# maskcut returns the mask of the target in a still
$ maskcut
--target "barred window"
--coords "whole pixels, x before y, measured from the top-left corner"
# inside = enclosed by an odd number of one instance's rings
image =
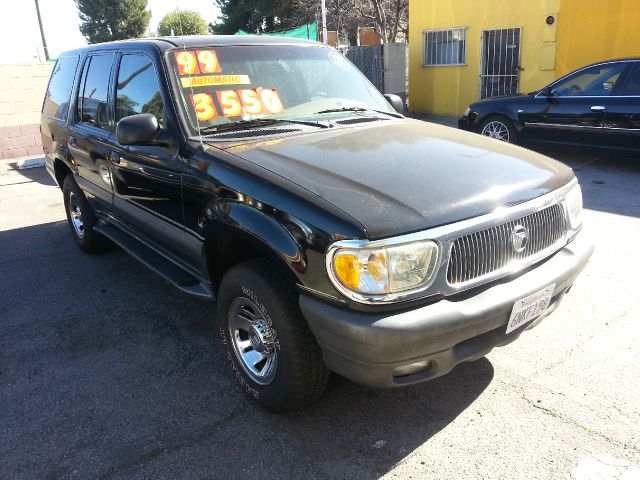
[[[467,27],[442,30],[428,30],[424,32],[424,66],[455,65],[466,65],[466,35]]]

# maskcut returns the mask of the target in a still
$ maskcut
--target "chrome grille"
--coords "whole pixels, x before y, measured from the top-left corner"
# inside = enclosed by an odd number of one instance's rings
[[[447,277],[449,284],[460,284],[483,276],[507,267],[511,262],[526,259],[551,247],[564,237],[566,230],[566,219],[564,209],[561,204],[555,204],[532,214],[483,230],[459,237],[453,242],[448,266]],[[518,225],[525,226],[528,240],[524,250],[518,253],[513,249],[511,240],[512,232]]]

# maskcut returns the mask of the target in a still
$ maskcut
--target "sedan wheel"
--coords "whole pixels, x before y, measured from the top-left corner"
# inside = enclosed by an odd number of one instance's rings
[[[504,123],[498,120],[494,120],[487,123],[482,129],[481,134],[485,136],[509,143],[511,140],[510,132],[508,126]]]

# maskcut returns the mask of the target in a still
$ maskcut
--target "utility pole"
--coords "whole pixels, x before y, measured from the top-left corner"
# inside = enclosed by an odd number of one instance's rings
[[[322,34],[323,38],[322,39],[323,43],[327,44],[328,42],[327,36],[328,36],[327,30],[326,9],[326,0],[321,0],[322,20]]]
[[[42,40],[43,48],[46,60],[47,62],[49,59],[49,54],[47,45],[44,31],[40,12],[38,0],[35,0],[35,3],[38,21]]]

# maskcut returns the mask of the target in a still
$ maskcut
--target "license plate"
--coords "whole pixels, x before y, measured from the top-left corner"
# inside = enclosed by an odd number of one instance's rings
[[[555,289],[555,284],[553,284],[533,294],[515,302],[506,330],[507,334],[525,324],[538,317],[548,309],[553,294]]]

